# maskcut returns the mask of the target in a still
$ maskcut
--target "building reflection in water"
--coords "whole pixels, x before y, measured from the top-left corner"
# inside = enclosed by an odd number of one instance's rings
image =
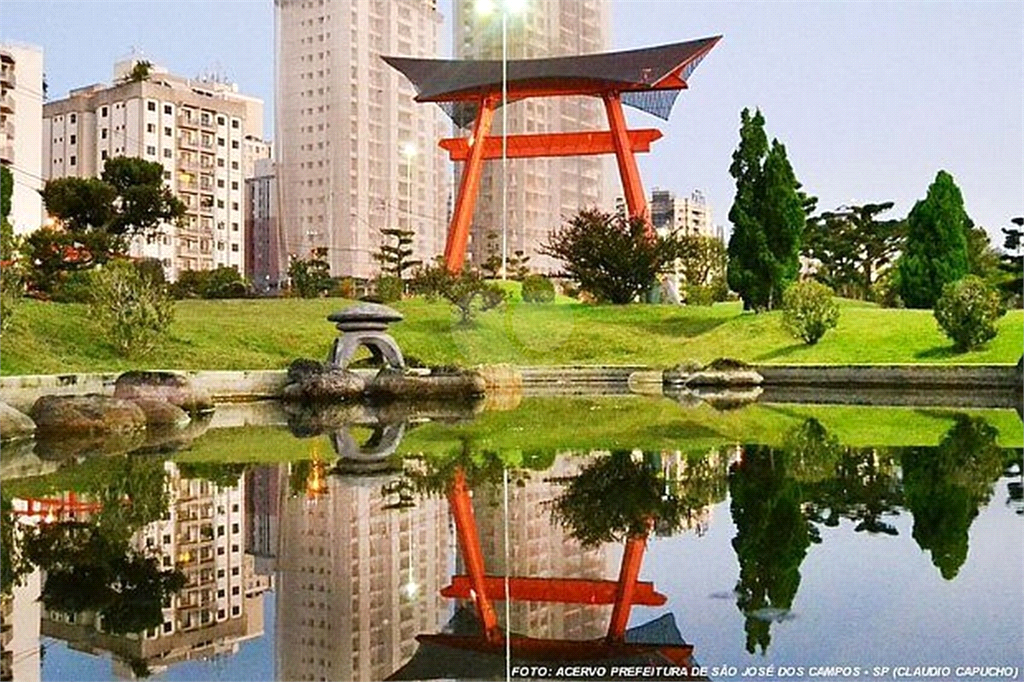
[[[296,473],[294,464],[279,467],[276,482],[280,503],[277,561],[276,644],[277,678],[291,680],[382,680],[414,654],[418,632],[435,631],[450,617],[451,607],[439,592],[450,571],[453,551],[447,506],[443,499],[422,499],[410,508],[389,509],[384,487],[392,478],[379,475],[364,476],[328,474],[322,477],[314,463],[305,478],[315,491],[325,481],[321,494],[308,495],[304,489],[290,492],[286,481]],[[275,526],[268,518],[265,527]]]
[[[39,679],[40,661],[38,654],[19,671],[17,651],[39,650],[39,635],[66,641],[71,648],[91,654],[112,653],[115,675],[129,677],[158,672],[178,662],[234,654],[243,642],[263,635],[263,593],[273,587],[272,578],[256,574],[254,557],[245,553],[244,537],[246,502],[242,476],[218,482],[185,476],[176,463],[164,463],[169,504],[163,517],[133,533],[129,544],[140,554],[155,557],[163,570],[177,569],[186,575],[186,586],[164,601],[161,624],[142,633],[116,634],[106,631],[98,614],[87,611],[70,613],[43,608],[37,600],[42,586],[38,569],[22,587],[15,587],[11,607],[13,622],[14,680]],[[88,522],[99,510],[92,501],[66,493],[49,499],[13,499],[13,508],[19,524],[38,525],[64,521]],[[18,648],[17,640],[28,627],[18,627],[35,619],[35,647]],[[33,598],[20,598],[21,592],[34,589]]]

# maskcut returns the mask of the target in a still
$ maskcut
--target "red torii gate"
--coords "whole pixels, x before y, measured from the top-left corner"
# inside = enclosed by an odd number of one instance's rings
[[[467,138],[442,139],[440,143],[452,160],[465,162],[445,249],[445,264],[451,272],[462,271],[484,160],[503,157],[522,158],[585,155],[615,153],[630,217],[650,218],[635,153],[649,151],[651,143],[662,136],[657,129],[628,130],[622,107],[624,103],[667,119],[679,90],[688,88],[687,79],[702,59],[720,41],[721,35],[687,42],[629,51],[554,58],[506,61],[504,71],[501,61],[438,60],[394,57],[382,58],[411,82],[417,90],[416,102],[438,102],[459,126],[465,127],[472,121],[472,134]],[[495,111],[501,104],[504,89],[507,103],[527,98],[580,95],[602,98],[610,125],[608,131],[489,136]]]

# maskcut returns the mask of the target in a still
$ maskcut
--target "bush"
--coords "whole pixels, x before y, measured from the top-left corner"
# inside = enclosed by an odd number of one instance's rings
[[[171,285],[170,290],[173,297],[177,299],[198,298],[201,296],[201,291],[205,288],[207,279],[209,278],[210,271],[189,270],[179,272],[176,282]]]
[[[473,323],[476,313],[498,307],[505,302],[505,293],[498,285],[486,282],[480,272],[467,269],[456,275],[450,272],[440,259],[435,264],[418,268],[410,283],[412,290],[434,301],[438,297],[446,299],[459,313],[461,326],[468,326]]]
[[[524,302],[537,303],[550,303],[554,301],[555,297],[555,288],[553,283],[548,279],[541,275],[529,275],[522,281],[522,298]]]
[[[0,332],[9,329],[14,319],[16,309],[21,304],[24,292],[24,282],[16,265],[10,262],[0,263]]]
[[[199,294],[202,298],[212,299],[246,298],[249,293],[249,287],[247,282],[234,267],[222,266],[207,272],[199,288]]]
[[[715,302],[716,291],[712,286],[702,285],[686,285],[684,289],[685,302],[687,305],[706,306],[710,306]]]
[[[978,347],[995,337],[997,333],[995,321],[1006,312],[1001,306],[999,294],[984,283],[977,275],[970,275],[960,280],[946,285],[934,308],[934,315],[940,327],[952,341],[957,352],[964,352]]]
[[[357,288],[356,281],[350,277],[334,278],[334,284],[329,293],[330,296],[348,299],[353,299],[357,298]]]
[[[63,273],[58,274],[50,294],[51,301],[61,303],[89,303],[92,297],[92,272],[83,270]]]
[[[600,300],[618,304],[628,304],[651,288],[658,274],[665,271],[683,251],[682,239],[674,234],[650,237],[647,223],[641,218],[628,218],[623,214],[610,215],[590,208],[581,211],[568,223],[550,234],[540,253],[559,259],[564,263],[567,275],[578,282],[582,288]]]
[[[166,332],[173,320],[174,302],[165,285],[156,284],[141,274],[131,262],[124,260],[114,260],[93,274],[93,295],[90,304],[91,313],[121,355],[128,356],[149,351]]]
[[[785,291],[783,299],[783,324],[794,337],[801,339],[808,345],[815,345],[828,329],[836,327],[839,319],[839,309],[833,298],[833,293],[830,288],[820,283],[808,280],[793,284]]]
[[[381,275],[375,280],[374,285],[376,296],[382,303],[391,303],[401,300],[404,290],[404,283],[400,278],[390,275]]]

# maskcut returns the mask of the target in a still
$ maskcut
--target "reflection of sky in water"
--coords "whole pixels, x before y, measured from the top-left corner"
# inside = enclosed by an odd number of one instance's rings
[[[743,621],[733,598],[720,598],[732,592],[740,571],[729,544],[737,531],[730,518],[728,501],[715,505],[709,531],[701,539],[690,534],[652,540],[640,578],[655,579],[658,589],[670,597],[667,606],[675,613],[682,635],[696,644],[695,655],[703,665],[861,665],[1024,665],[1024,611],[1019,607],[1024,599],[1024,550],[1022,520],[1005,504],[1006,478],[996,482],[994,496],[970,526],[970,553],[955,580],[945,581],[927,554],[912,540],[912,516],[904,510],[896,517],[886,517],[900,531],[897,537],[852,532],[854,523],[844,520],[838,528],[822,528],[822,543],[811,545],[800,567],[801,583],[792,607],[792,619],[771,624],[771,643],[765,656],[749,654],[744,649]],[[641,623],[652,609],[635,608],[630,624]]]

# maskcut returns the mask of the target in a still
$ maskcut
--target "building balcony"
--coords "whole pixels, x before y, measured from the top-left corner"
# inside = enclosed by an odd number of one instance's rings
[[[198,128],[198,118],[189,116],[184,113],[179,113],[177,117],[177,122],[180,127],[191,128]]]
[[[14,69],[4,67],[6,68],[0,69],[0,83],[6,88],[12,89],[16,87],[17,83],[16,75]]]
[[[195,139],[187,135],[181,135],[178,139],[178,145],[180,148],[191,149],[198,149],[198,141]]]
[[[10,93],[2,93],[0,96],[0,112],[10,114],[14,114],[16,109],[14,99]]]
[[[5,164],[13,164],[15,160],[14,153],[14,145],[10,141],[0,145],[0,160]]]
[[[178,165],[179,169],[188,172],[198,172],[199,168],[199,164],[198,160],[190,159],[186,157],[179,156],[178,161]]]
[[[15,125],[13,120],[3,120],[0,124],[0,133],[6,136],[7,140],[13,140],[15,137]]]

